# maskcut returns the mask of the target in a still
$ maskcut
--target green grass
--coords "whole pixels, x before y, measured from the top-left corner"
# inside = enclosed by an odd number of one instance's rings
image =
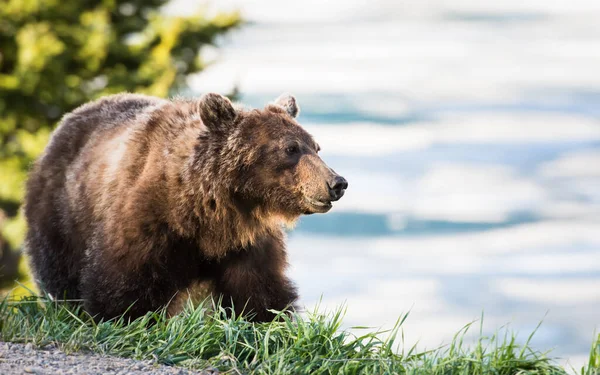
[[[469,324],[459,331],[450,344],[427,352],[418,352],[413,348],[404,351],[401,330],[407,315],[401,317],[392,331],[376,332],[356,327],[353,332],[366,332],[360,336],[341,329],[344,308],[328,313],[315,312],[289,317],[283,313],[279,322],[259,324],[251,323],[239,317],[227,318],[221,307],[188,307],[181,315],[167,319],[164,312],[150,313],[128,324],[121,320],[97,323],[78,308],[40,298],[28,297],[20,300],[4,300],[0,305],[0,339],[4,341],[29,342],[42,346],[53,342],[67,352],[83,350],[138,359],[151,359],[157,362],[197,369],[213,366],[225,373],[234,374],[470,374],[567,374],[566,370],[560,367],[546,355],[530,348],[529,341],[522,345],[518,344],[514,334],[503,328],[494,335],[485,338],[479,330],[479,340],[473,345],[464,344],[465,335],[474,328]],[[580,374],[591,375],[600,374],[600,334],[591,351],[589,365],[576,371]]]

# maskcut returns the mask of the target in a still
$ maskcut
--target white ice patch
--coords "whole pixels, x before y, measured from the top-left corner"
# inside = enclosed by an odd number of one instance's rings
[[[305,128],[317,139],[324,151],[334,154],[347,155],[374,156],[426,149],[437,144],[479,144],[483,143],[502,144],[589,141],[600,140],[600,127],[595,120],[584,117],[555,114],[492,113],[486,112],[447,116],[435,122],[420,122],[414,125],[400,126],[389,126],[370,123],[351,123],[343,125],[304,124]]]
[[[352,169],[343,171],[351,186],[347,191],[344,198],[334,204],[336,212],[389,213],[391,222],[398,226],[402,225],[402,216],[425,220],[436,220],[466,222],[502,222],[508,219],[510,214],[519,211],[534,211],[549,201],[545,189],[529,178],[519,176],[511,168],[498,165],[471,165],[446,163],[432,165],[419,179],[404,177],[399,173],[390,174]]]
[[[259,0],[222,0],[218,2],[210,2],[203,0],[171,0],[164,9],[171,14],[187,15],[196,7],[200,6],[213,12],[217,10],[240,10],[247,21],[280,24],[332,22],[379,18],[391,18],[399,20],[438,20],[446,14],[456,12],[496,15],[536,13],[543,9],[545,14],[557,17],[577,15],[584,16],[590,14],[600,13],[600,7],[596,0],[561,0],[549,2],[544,0],[507,0],[500,2],[483,2],[479,0],[458,0],[450,2],[446,0],[433,0],[417,2],[410,0],[376,0],[372,1],[356,0],[330,0],[325,2],[320,0],[295,1]]]
[[[410,238],[400,238],[386,237],[376,240],[371,240],[373,245],[363,244],[359,245],[385,256],[400,259],[407,256],[407,252],[430,260],[424,262],[422,267],[427,268],[435,257],[442,256],[453,257],[461,255],[470,256],[474,255],[509,254],[519,253],[524,254],[528,253],[535,254],[543,253],[545,249],[564,249],[579,248],[583,246],[600,249],[600,221],[585,220],[557,221],[540,222],[481,232]],[[579,267],[584,270],[589,270],[590,264],[584,259],[580,259]],[[600,269],[600,262],[590,265],[596,269]]]
[[[414,1],[407,7],[392,2],[384,3],[375,13],[369,4],[353,1],[340,7],[328,2],[319,2],[319,12],[300,2],[267,7],[270,11],[264,12],[253,3],[246,6],[250,11],[267,15],[285,11],[287,16],[265,17],[265,24],[246,27],[228,38],[221,52],[220,61],[190,79],[190,86],[201,92],[213,91],[228,92],[236,85],[245,93],[278,93],[284,90],[300,96],[321,93],[359,93],[388,92],[401,93],[412,99],[448,103],[460,101],[518,102],[525,92],[536,89],[594,90],[600,83],[600,75],[595,74],[600,60],[600,49],[596,48],[599,29],[593,27],[600,14],[598,7],[586,2],[578,13],[575,6],[569,6],[572,12],[556,12],[555,17],[546,17],[553,11],[549,3],[533,5],[531,12],[512,2],[504,11],[484,4],[483,9],[474,2],[464,6],[447,3],[423,10],[431,13],[431,22],[423,22],[416,19],[399,20],[410,14],[416,15],[420,12]],[[492,20],[496,16],[507,18],[532,15],[534,21],[511,24],[507,27],[500,27]],[[490,22],[441,21],[447,15],[490,18]],[[355,12],[350,29],[345,22],[334,22],[344,17],[342,9]],[[296,15],[308,19],[298,24],[289,23]],[[306,12],[290,12],[297,6]],[[335,11],[336,17],[326,16],[328,11]]]
[[[600,150],[587,150],[583,151],[578,151],[570,153],[556,160],[545,163],[540,169],[540,173],[543,177],[554,178],[590,177],[600,177]]]
[[[441,235],[434,236],[359,238],[345,238],[294,233],[290,238],[290,249],[303,257],[298,261],[311,263],[323,257],[323,248],[327,249],[328,256],[335,257],[343,255],[365,257],[373,257],[374,264],[385,267],[386,262],[381,263],[381,259],[404,261],[410,258],[422,260],[422,270],[432,267],[437,261],[446,262],[443,257],[451,258],[461,256],[521,255],[528,254],[533,255],[547,253],[550,249],[568,251],[581,248],[600,249],[600,220],[552,220],[478,232]],[[600,262],[589,262],[580,257],[578,265],[582,270],[600,269]],[[507,267],[522,267],[519,265],[506,264]],[[455,272],[451,268],[444,272]],[[311,254],[314,250],[314,260]]]
[[[507,220],[510,213],[517,211],[532,211],[543,204],[547,199],[544,189],[531,180],[516,176],[509,167],[499,166],[474,166],[454,164],[436,165],[417,181],[413,191],[414,196],[409,199],[409,211],[416,217],[423,219],[468,222],[502,222]]]
[[[524,278],[506,278],[495,281],[495,288],[503,294],[509,297],[551,305],[569,305],[600,300],[600,279],[580,278],[552,280]]]

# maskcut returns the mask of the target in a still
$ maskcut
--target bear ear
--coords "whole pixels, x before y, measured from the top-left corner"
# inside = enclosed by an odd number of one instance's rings
[[[299,108],[296,101],[295,97],[289,94],[284,93],[275,100],[274,104],[284,109],[291,117],[296,118],[299,113]]]
[[[214,93],[208,93],[203,95],[199,100],[199,110],[202,121],[207,128],[211,131],[222,131],[230,128],[233,124],[237,114],[230,100],[224,96]]]

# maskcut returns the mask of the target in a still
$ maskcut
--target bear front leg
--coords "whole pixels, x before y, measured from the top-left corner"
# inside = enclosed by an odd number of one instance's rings
[[[223,296],[223,307],[231,307],[232,302],[236,316],[243,313],[253,321],[262,322],[272,321],[276,315],[266,310],[272,309],[280,311],[291,308],[298,297],[294,286],[284,273],[287,266],[285,247],[282,239],[274,236],[269,236],[257,241],[254,246],[249,246],[232,254],[223,261],[221,265],[217,283],[218,292]]]

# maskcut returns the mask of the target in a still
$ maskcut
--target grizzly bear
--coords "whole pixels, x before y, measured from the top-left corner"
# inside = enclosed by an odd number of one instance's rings
[[[324,163],[318,155],[320,145],[294,120],[299,111],[294,97],[285,94],[261,110],[234,106],[226,97],[216,94],[207,94],[198,99],[168,100],[136,94],[120,94],[102,98],[78,108],[63,118],[40,159],[34,165],[27,184],[25,211],[28,227],[26,246],[35,280],[41,289],[56,299],[81,300],[85,310],[98,319],[108,319],[122,315],[132,318],[166,307],[169,314],[179,313],[183,301],[198,295],[220,296],[227,309],[257,321],[270,321],[276,316],[268,309],[281,310],[294,307],[297,296],[295,287],[285,274],[287,262],[283,225],[295,221],[301,214],[326,213],[344,193],[348,183]]]

